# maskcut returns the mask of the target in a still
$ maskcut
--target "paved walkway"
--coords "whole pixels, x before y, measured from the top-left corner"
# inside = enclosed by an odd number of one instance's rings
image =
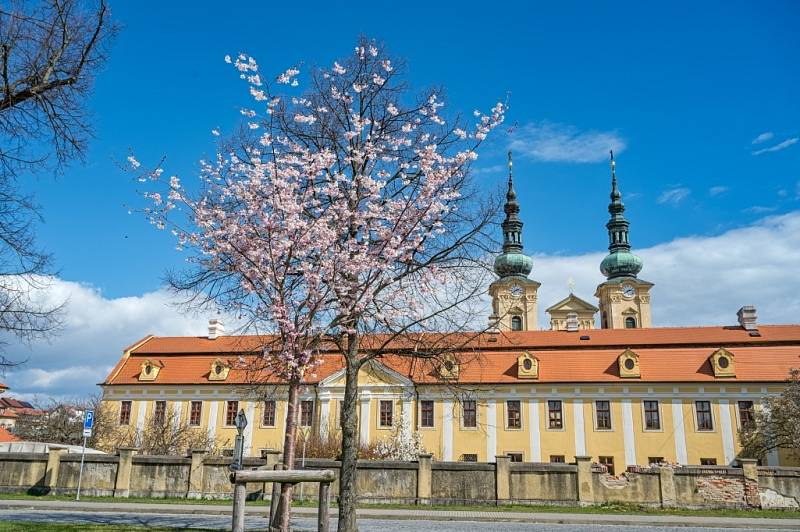
[[[459,521],[493,523],[512,523],[546,525],[566,524],[575,525],[651,527],[693,527],[698,529],[717,528],[739,528],[759,530],[800,530],[800,519],[775,519],[625,514],[538,513],[533,512],[469,511],[406,509],[363,508],[358,510],[359,519],[396,522],[403,521]],[[134,503],[39,500],[0,500],[0,510],[4,519],[9,521],[11,513],[51,514],[56,511],[72,514],[102,513],[105,517],[120,514],[139,516],[218,516],[222,518],[230,518],[231,505]],[[316,515],[316,508],[293,508],[293,515],[300,520],[309,519]],[[268,512],[268,506],[246,506],[246,514],[255,518],[263,516]],[[427,529],[418,525],[410,528],[404,527],[399,529],[420,530]],[[453,530],[464,529],[457,527]]]

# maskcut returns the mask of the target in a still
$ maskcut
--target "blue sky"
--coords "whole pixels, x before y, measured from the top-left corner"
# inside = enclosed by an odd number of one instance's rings
[[[334,59],[349,54],[361,32],[384,42],[393,54],[406,59],[413,86],[444,85],[451,110],[487,109],[499,98],[512,94],[508,124],[518,124],[512,135],[501,131],[480,155],[477,177],[487,188],[498,187],[505,177],[504,152],[513,143],[527,252],[552,257],[592,257],[605,249],[609,177],[606,150],[616,146],[619,178],[632,224],[631,238],[635,249],[658,248],[683,237],[720,238],[739,228],[760,227],[766,216],[795,216],[800,207],[800,111],[799,95],[800,5],[796,2],[505,2],[501,3],[357,2],[286,3],[237,1],[235,8],[200,2],[109,2],[122,28],[105,69],[99,73],[89,106],[95,117],[95,135],[85,164],[75,164],[57,180],[41,174],[27,182],[42,206],[41,244],[54,253],[60,280],[92,288],[94,296],[116,303],[158,292],[165,269],[182,265],[170,235],[155,230],[127,207],[139,204],[136,183],[118,167],[132,149],[143,162],[167,155],[170,167],[189,180],[200,157],[213,151],[211,128],[231,129],[239,119],[238,107],[247,102],[246,88],[222,57],[243,51],[257,58],[263,71],[276,74],[297,63],[330,65]],[[102,363],[112,365],[125,343],[150,331],[125,330]],[[36,354],[52,347],[24,348],[32,360],[29,367],[53,372],[56,362],[35,365]],[[601,278],[594,265],[594,277],[578,288],[588,297]],[[758,239],[786,231],[768,223]],[[183,333],[182,325],[165,332]]]

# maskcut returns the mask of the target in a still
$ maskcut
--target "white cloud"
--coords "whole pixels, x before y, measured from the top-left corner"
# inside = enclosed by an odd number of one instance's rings
[[[750,303],[757,306],[759,323],[800,323],[800,278],[796,273],[800,264],[800,210],[784,215],[769,217],[749,226],[729,231],[717,236],[696,236],[681,238],[645,249],[633,249],[645,262],[640,278],[656,283],[652,293],[653,326],[736,325],[736,310]],[[598,267],[606,253],[592,253],[578,256],[535,256],[532,277],[542,283],[539,293],[539,322],[541,327],[549,326],[544,309],[568,295],[567,280],[570,275],[576,282],[576,295],[597,305],[593,296],[596,286],[604,280]]]
[[[770,131],[768,131],[760,134],[752,140],[751,144],[756,145],[770,140],[774,137],[774,133]]]
[[[677,207],[680,204],[691,194],[691,189],[684,187],[673,187],[662,192],[656,201],[660,204],[664,204],[667,203]]]
[[[753,155],[760,155],[765,153],[781,151],[795,144],[800,141],[800,137],[794,137],[783,141],[778,144],[774,145],[770,147],[757,150],[752,152]]]
[[[88,285],[59,279],[54,279],[46,295],[47,301],[60,302],[67,300],[65,311],[65,327],[60,335],[48,341],[36,341],[30,347],[11,338],[5,338],[4,354],[14,361],[27,360],[24,364],[8,371],[2,380],[11,387],[11,395],[25,394],[28,398],[36,395],[84,397],[97,391],[95,385],[104,379],[119,359],[125,347],[150,333],[166,335],[207,335],[207,316],[190,316],[181,314],[172,304],[176,301],[165,289],[130,297],[107,298],[97,289]]]
[[[478,167],[470,169],[473,175],[484,175],[488,174],[495,175],[507,175],[507,165],[499,164],[486,167]]]
[[[654,326],[684,326],[736,324],[735,312],[743,305],[755,304],[761,323],[787,323],[800,321],[800,278],[796,274],[800,261],[800,210],[788,214],[765,218],[751,225],[715,236],[692,236],[633,251],[643,258],[644,268],[639,277],[655,283],[652,293],[653,320]],[[51,342],[36,342],[31,349],[13,343],[5,349],[8,355],[18,359],[28,357],[29,361],[22,367],[9,371],[4,380],[11,388],[10,395],[32,399],[47,397],[85,397],[98,391],[95,384],[101,381],[120,358],[123,348],[149,333],[168,335],[207,335],[207,318],[180,315],[170,304],[173,300],[166,291],[157,291],[134,297],[106,298],[94,287],[56,279],[51,290],[52,300],[59,301],[68,295],[67,326],[63,334]],[[567,279],[572,276],[576,285],[576,295],[596,304],[593,294],[596,286],[604,280],[598,269],[606,251],[572,256],[539,255],[534,257],[534,270],[531,277],[542,283],[539,293],[539,325],[548,327],[544,309],[568,295]],[[476,320],[483,327],[489,314],[489,303],[484,299],[485,314]]]
[[[764,214],[768,213],[773,212],[778,208],[776,207],[771,207],[765,206],[758,205],[744,208],[742,212],[752,214]]]
[[[708,194],[713,197],[724,193],[728,191],[729,187],[725,186],[718,185],[718,186],[709,187]]]
[[[580,130],[574,126],[548,122],[528,123],[518,129],[517,136],[511,143],[511,149],[521,154],[541,161],[554,162],[592,163],[607,160],[611,149],[620,154],[625,148],[627,144],[616,131]]]

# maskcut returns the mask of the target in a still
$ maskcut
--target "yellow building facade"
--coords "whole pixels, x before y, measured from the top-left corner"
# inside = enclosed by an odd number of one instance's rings
[[[528,278],[534,262],[523,253],[519,208],[510,171],[503,229],[504,247],[494,264],[498,278],[489,290],[493,300],[489,329],[464,346],[465,355],[455,354],[448,369],[418,363],[391,349],[362,368],[359,377],[358,419],[360,440],[367,444],[394,437],[397,430],[419,433],[424,448],[438,460],[492,462],[499,455],[510,455],[515,462],[572,462],[575,456],[589,456],[618,473],[629,466],[663,462],[682,464],[730,465],[740,453],[738,430],[760,409],[763,398],[783,391],[790,368],[800,367],[800,325],[758,325],[753,307],[742,307],[736,325],[684,328],[652,328],[650,283],[637,278],[643,262],[630,251],[628,228],[612,162],[612,189],[608,223],[609,253],[600,266],[607,279],[597,287],[598,307],[572,295],[549,308],[552,330],[540,330],[536,324],[537,282]],[[180,423],[207,434],[222,449],[233,448],[236,412],[244,411],[249,422],[244,432],[245,456],[259,456],[263,451],[282,447],[286,416],[286,386],[270,380],[254,385],[247,370],[249,357],[256,357],[269,339],[255,336],[224,336],[219,320],[211,320],[208,337],[147,337],[128,348],[103,385],[103,403],[112,411],[118,425],[141,433],[148,419],[174,411]],[[319,364],[303,385],[298,422],[304,433],[325,436],[339,431],[339,413],[345,389],[341,355],[332,349],[321,352]],[[778,452],[763,458],[765,465],[791,465],[793,458]],[[594,328],[594,314],[599,311],[600,327]]]

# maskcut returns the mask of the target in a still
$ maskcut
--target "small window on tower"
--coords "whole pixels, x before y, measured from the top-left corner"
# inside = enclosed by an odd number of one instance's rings
[[[513,316],[511,319],[511,329],[514,331],[521,331],[522,329],[522,320],[520,316]]]
[[[625,328],[631,329],[636,328],[636,319],[632,317],[627,317],[625,320]]]

